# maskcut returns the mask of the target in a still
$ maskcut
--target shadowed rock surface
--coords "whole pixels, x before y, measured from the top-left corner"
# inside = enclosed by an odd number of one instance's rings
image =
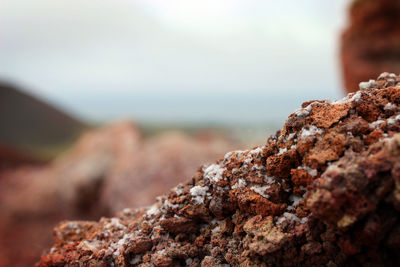
[[[349,12],[349,24],[342,36],[341,51],[342,67],[346,92],[353,92],[358,90],[358,83],[377,76],[381,73],[385,71],[400,73],[400,1],[396,0],[353,0]]]
[[[400,77],[385,73],[378,80],[363,84],[363,90],[334,102],[326,100],[305,102],[300,109],[291,114],[282,129],[268,138],[266,144],[249,150],[230,152],[212,164],[201,167],[189,181],[174,188],[167,194],[158,198],[154,205],[145,209],[125,209],[113,218],[103,218],[98,222],[66,221],[59,224],[54,231],[55,243],[47,255],[42,256],[39,266],[255,266],[396,266],[399,261],[400,237],[400,108],[400,87],[391,86],[400,81]]]

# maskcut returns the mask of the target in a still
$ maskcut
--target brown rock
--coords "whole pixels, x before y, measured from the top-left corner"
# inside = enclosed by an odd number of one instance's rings
[[[192,220],[184,218],[178,218],[172,217],[174,218],[165,219],[159,222],[162,228],[171,233],[177,234],[180,233],[191,233],[196,231],[197,230],[197,226],[196,225]]]

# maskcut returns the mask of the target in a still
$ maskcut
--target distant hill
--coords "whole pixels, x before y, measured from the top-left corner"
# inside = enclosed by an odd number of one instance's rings
[[[71,144],[76,138],[87,126],[87,125],[45,102],[20,90],[13,85],[5,82],[0,82],[0,142],[27,154],[28,155],[43,159],[50,159]]]

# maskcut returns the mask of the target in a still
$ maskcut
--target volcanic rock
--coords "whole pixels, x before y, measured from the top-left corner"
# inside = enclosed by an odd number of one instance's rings
[[[54,230],[55,243],[49,252],[43,256],[37,266],[271,266],[396,266],[400,260],[398,252],[400,245],[400,86],[388,86],[390,79],[400,79],[397,75],[384,75],[377,81],[370,82],[369,87],[334,102],[326,100],[307,102],[290,116],[281,130],[267,139],[266,144],[243,151],[239,150],[228,153],[214,163],[201,167],[186,183],[178,185],[165,195],[159,197],[151,207],[139,209],[124,209],[114,218],[102,218],[99,222],[67,221],[61,222]]]
[[[400,2],[397,0],[353,0],[349,12],[349,23],[347,28],[342,35],[341,46],[341,57],[345,88],[349,92],[354,92],[358,90],[358,85],[359,81],[364,81],[376,76],[385,71],[400,73]]]

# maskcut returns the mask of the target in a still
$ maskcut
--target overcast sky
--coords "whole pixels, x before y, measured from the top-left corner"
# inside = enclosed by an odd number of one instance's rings
[[[123,117],[128,117],[143,121],[212,121],[219,122],[246,121],[257,122],[281,120],[308,98],[336,98],[342,95],[338,57],[339,35],[346,22],[346,0],[325,1],[317,0],[263,0],[16,0],[2,0],[0,4],[0,77],[22,85],[24,89],[48,100],[87,120],[103,121]]]

